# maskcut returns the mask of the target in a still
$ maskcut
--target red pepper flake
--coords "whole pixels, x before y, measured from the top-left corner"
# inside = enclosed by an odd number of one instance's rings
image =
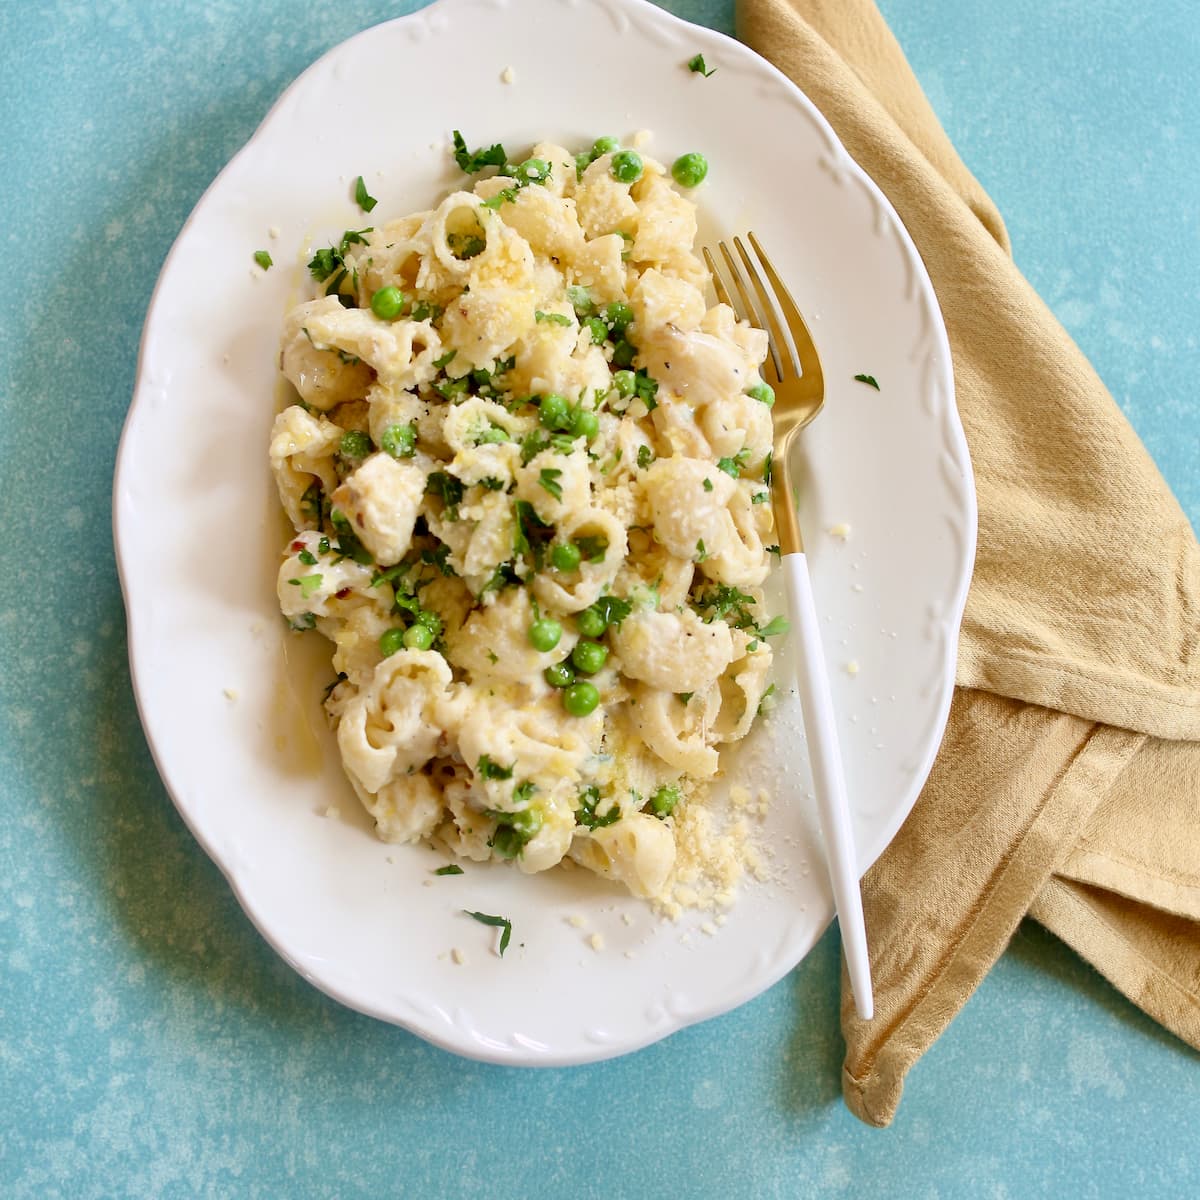
[[[344,599],[350,596],[352,589],[349,587],[345,587],[335,592],[335,598],[340,599]]]
[[[305,547],[305,543],[300,540],[295,540],[290,547],[291,551],[296,552],[303,550]]]

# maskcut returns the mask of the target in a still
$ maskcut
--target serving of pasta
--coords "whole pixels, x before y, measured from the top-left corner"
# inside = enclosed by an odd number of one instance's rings
[[[310,261],[318,293],[285,315],[280,364],[296,395],[275,419],[268,449],[282,504],[294,528],[278,574],[279,606],[294,630],[316,629],[333,643],[334,682],[325,700],[346,774],[385,842],[431,840],[466,860],[506,859],[530,874],[569,859],[653,900],[665,894],[675,869],[677,824],[722,773],[722,749],[746,737],[770,693],[771,639],[787,625],[765,611],[762,588],[771,566],[771,390],[760,377],[767,336],[703,297],[708,275],[694,252],[696,209],[684,193],[707,169],[699,155],[685,155],[670,168],[606,138],[579,156],[545,141],[514,166],[499,145],[471,154],[456,133],[457,163],[475,182],[431,209],[347,233]]]

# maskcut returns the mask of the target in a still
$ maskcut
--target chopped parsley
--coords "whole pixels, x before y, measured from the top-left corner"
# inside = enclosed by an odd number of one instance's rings
[[[308,599],[322,586],[323,577],[320,573],[289,579],[289,584],[300,587],[302,598]]]
[[[769,486],[772,482],[773,468],[773,452],[769,451],[765,457],[763,467],[763,483]]]
[[[773,682],[762,694],[756,711],[759,716],[764,712],[764,705],[768,709],[774,705],[773,697],[776,691],[776,686]]]
[[[457,164],[466,174],[474,174],[488,166],[503,167],[508,159],[502,144],[496,143],[489,148],[469,152],[461,131],[453,130],[454,157]]]
[[[617,626],[632,612],[632,602],[608,595],[600,598],[590,606],[590,611],[594,611],[600,615],[606,626]]]
[[[499,953],[502,958],[510,942],[512,930],[511,921],[503,917],[470,910],[463,910],[465,914],[482,924],[502,930],[499,943]]]
[[[582,556],[590,563],[599,563],[604,561],[609,544],[607,539],[600,535],[585,535],[574,540],[574,544],[578,547]]]
[[[456,357],[457,351],[452,349],[442,355],[433,362],[433,366],[438,370],[442,370]]]
[[[364,179],[361,175],[357,177],[355,188],[355,201],[362,210],[367,213],[371,212],[377,203],[377,199],[369,195],[365,183]]]
[[[766,547],[767,553],[772,554],[778,557],[781,557],[781,547],[777,544]]]
[[[678,700],[686,706],[694,696],[694,692],[685,692],[676,694]]]
[[[620,805],[612,804],[602,815],[595,812],[600,799],[599,789],[593,785],[585,789],[580,795],[578,808],[576,812],[576,823],[582,825],[591,830],[610,826],[620,819],[621,812]]]
[[[596,307],[587,288],[580,285],[569,285],[566,289],[566,295],[568,300],[572,305],[578,317],[582,318],[591,316],[596,312]]]
[[[474,234],[450,233],[446,237],[447,245],[454,257],[460,260],[467,260],[481,254],[486,247],[486,240],[482,237]]]
[[[426,485],[426,493],[440,498],[444,506],[444,512],[447,520],[457,520],[457,507],[463,498],[464,488],[462,482],[455,476],[440,471],[429,474]]]
[[[501,190],[488,199],[482,202],[482,207],[495,211],[499,209],[503,203],[510,202],[516,199],[519,191],[518,187],[509,187]]]
[[[648,468],[654,460],[654,453],[648,445],[642,445],[638,447],[637,458],[637,466],[642,469]]]
[[[641,368],[636,371],[634,378],[634,393],[636,397],[641,399],[645,405],[648,412],[652,411],[658,406],[656,397],[659,385],[657,381],[650,376],[645,368]]]
[[[374,562],[373,556],[363,545],[357,536],[348,518],[338,508],[331,508],[329,512],[329,520],[338,536],[337,553],[342,557],[348,557],[365,566]]]
[[[872,375],[866,374],[855,374],[854,380],[865,384],[873,388],[877,391],[881,391],[877,381]]]
[[[755,622],[751,611],[755,603],[753,597],[735,587],[721,584],[704,590],[691,600],[692,606],[707,624],[715,620],[722,620],[732,627],[739,629],[755,629]]]
[[[513,793],[513,799],[515,803],[527,804],[531,799],[533,794],[536,790],[536,785],[531,781],[527,780],[514,788]]]
[[[765,626],[761,627],[758,631],[760,637],[765,638],[785,634],[790,630],[790,623],[787,618],[780,616],[776,616]]]
[[[326,286],[326,294],[335,289],[344,277],[344,258],[351,245],[366,243],[365,235],[372,232],[371,227],[360,230],[346,230],[336,247],[327,247],[317,251],[308,264],[308,268],[316,282],[324,282],[337,272],[341,271],[334,282]]]
[[[703,487],[706,492],[712,492],[714,486],[712,480],[707,477],[703,481]]]
[[[706,561],[709,556],[704,543],[703,539],[699,539],[696,544],[696,554],[695,563],[701,563]]]
[[[564,314],[535,310],[535,321],[543,323],[550,323],[566,327],[572,324],[570,318]]]
[[[719,459],[717,463],[718,468],[736,480],[740,477],[741,470],[745,465],[750,455],[750,448],[744,448],[735,455]]]
[[[514,502],[515,523],[514,534],[514,552],[519,556],[528,556],[532,558],[535,568],[540,570],[544,562],[545,548],[554,535],[554,527],[541,519],[528,501],[518,500]]]
[[[317,565],[317,559],[309,550],[305,549],[298,554],[299,561],[304,565],[309,566],[313,566]]]
[[[539,485],[556,500],[562,501],[562,486],[558,481],[563,473],[561,469],[555,468],[543,468],[539,474]]]
[[[489,476],[481,479],[480,484],[485,490],[496,491],[501,491],[506,487],[505,482],[501,479]]]
[[[436,869],[433,873],[438,876],[451,876],[464,874],[463,868],[456,864],[448,864]]]
[[[716,68],[707,69],[703,54],[698,54],[689,59],[686,65],[691,72],[700,74],[704,77],[707,78],[716,73]]]
[[[513,774],[513,767],[504,767],[496,763],[486,754],[480,756],[477,766],[477,771],[484,779],[499,780],[509,780]]]
[[[769,491],[763,491],[754,494],[752,497],[752,504],[760,504],[768,501],[770,495]]]
[[[273,266],[273,261],[270,253],[264,250],[255,251],[253,257],[257,265],[265,271],[269,269]]]

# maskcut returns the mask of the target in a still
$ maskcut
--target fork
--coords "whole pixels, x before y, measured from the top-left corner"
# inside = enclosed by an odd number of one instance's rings
[[[810,755],[816,799],[847,966],[858,1017],[867,1020],[873,1016],[873,993],[854,842],[831,693],[809,573],[798,521],[788,456],[800,433],[822,410],[824,399],[823,375],[817,350],[801,313],[753,232],[747,236],[770,285],[769,291],[740,237],[733,238],[745,274],[725,242],[717,242],[740,303],[735,303],[710,250],[702,250],[719,301],[730,306],[739,317],[767,331],[769,352],[763,368],[764,379],[774,388],[771,500],[787,584],[789,612],[794,633],[793,660]],[[777,315],[777,307],[790,333],[795,357]]]

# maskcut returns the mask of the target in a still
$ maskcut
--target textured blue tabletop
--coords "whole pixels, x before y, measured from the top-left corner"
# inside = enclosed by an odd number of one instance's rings
[[[4,530],[0,587],[0,755],[0,1193],[7,1197],[328,1196],[1200,1196],[1200,1059],[1143,1016],[1051,937],[1030,923],[911,1078],[898,1118],[887,1132],[860,1126],[840,1104],[836,942],[830,934],[792,975],[747,1006],[627,1058],[586,1068],[526,1073],[460,1061],[400,1031],[341,1008],[296,977],[253,931],[216,870],[184,829],[156,775],[134,711],[108,521],[115,448],[132,388],[140,327],[156,275],[173,238],[210,179],[252,132],[275,97],[314,57],[352,33],[413,6],[373,0],[329,4],[117,1],[96,5],[12,0],[0,6],[0,108],[5,132],[0,188],[9,281],[0,298],[0,504]],[[1152,17],[1112,0],[883,0],[882,6],[952,138],[1007,217],[1019,263],[1089,355],[1196,523],[1200,525],[1200,227],[1200,13],[1193,0],[1154,0]],[[726,0],[674,0],[673,11],[729,32],[733,6]]]

